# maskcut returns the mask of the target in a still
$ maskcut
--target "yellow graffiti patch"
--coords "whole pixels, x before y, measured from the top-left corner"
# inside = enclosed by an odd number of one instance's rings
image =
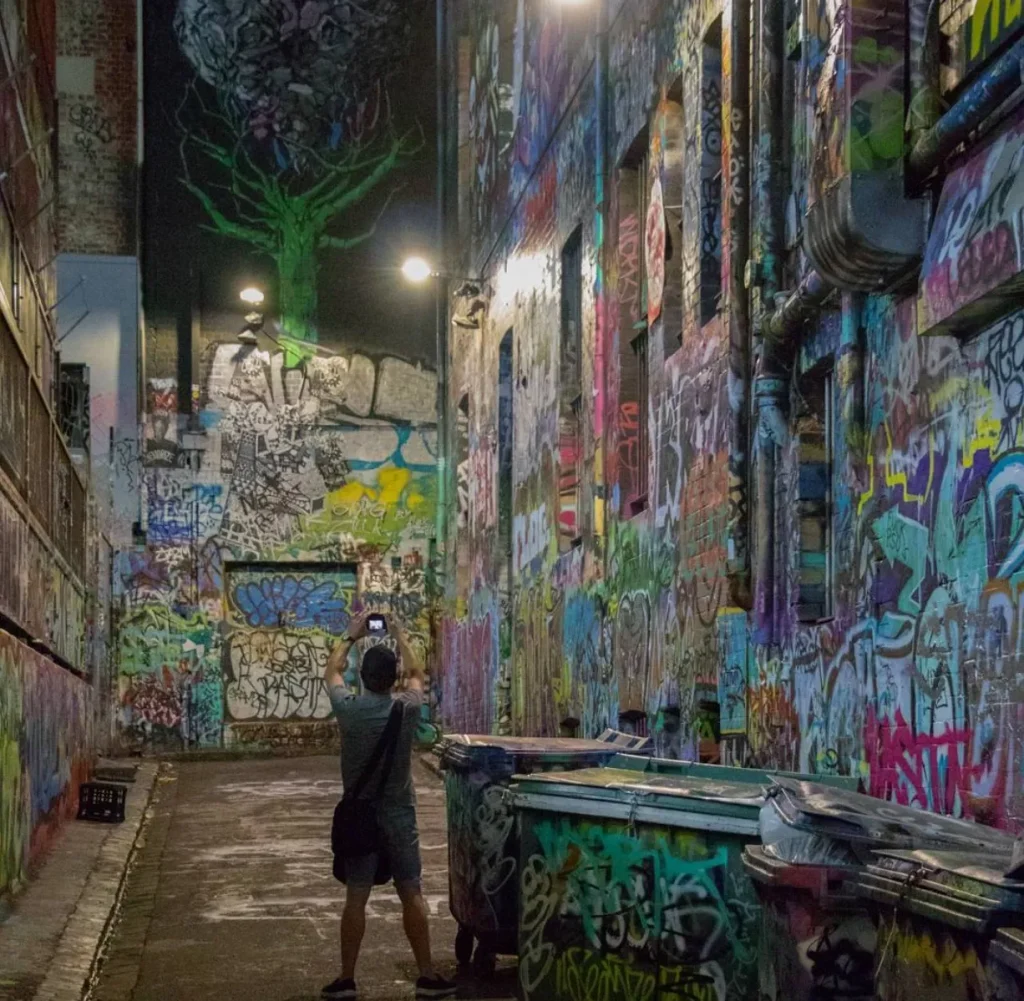
[[[905,472],[892,470],[892,453],[893,449],[892,434],[887,422],[884,426],[886,438],[886,459],[885,478],[886,486],[890,488],[898,486],[902,489],[902,502],[924,504],[929,496],[934,482],[935,466],[935,444],[933,432],[929,431],[928,440],[928,478],[922,494],[918,495],[909,491],[909,478]],[[864,508],[874,495],[875,489],[875,458],[871,457],[868,489],[861,496],[858,503],[858,515],[862,514]]]
[[[388,506],[396,505],[399,501],[402,494],[411,481],[412,473],[407,469],[394,468],[381,470],[378,477],[379,489],[379,501]]]
[[[353,481],[333,492],[329,496],[329,503],[332,508],[345,507],[357,505],[364,496],[375,500],[376,492],[357,481]]]
[[[394,507],[399,504],[412,479],[412,473],[409,469],[390,468],[381,470],[378,475],[376,489],[356,480],[346,484],[329,495],[329,504],[332,509],[356,507],[364,498],[387,507]],[[413,493],[404,499],[408,507],[414,509],[423,505],[426,499],[420,493]]]
[[[967,951],[960,950],[951,939],[947,938],[940,945],[930,935],[911,935],[899,936],[899,960],[923,966],[936,977],[954,979],[978,970],[979,964],[976,952],[971,948]]]
[[[1000,439],[1001,423],[998,419],[994,418],[989,410],[983,417],[978,419],[974,435],[969,442],[962,458],[963,468],[967,469],[973,466],[974,457],[977,453],[987,450],[992,451],[997,447]]]

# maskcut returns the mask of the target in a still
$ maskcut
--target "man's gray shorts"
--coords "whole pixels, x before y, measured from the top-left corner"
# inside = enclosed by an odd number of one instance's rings
[[[415,806],[401,807],[382,805],[378,811],[379,826],[384,843],[384,847],[388,854],[395,886],[419,890],[422,870]],[[346,886],[367,890],[373,887],[379,857],[375,854],[358,858],[350,858],[345,861]]]

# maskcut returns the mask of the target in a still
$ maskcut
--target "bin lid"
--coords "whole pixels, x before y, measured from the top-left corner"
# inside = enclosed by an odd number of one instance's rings
[[[651,739],[608,729],[596,739],[520,737],[467,734],[448,735],[440,742],[439,751],[442,766],[456,765],[481,767],[486,770],[526,770],[530,765],[563,763],[600,764],[619,753],[627,751],[634,755],[648,753],[652,746]]]
[[[796,830],[873,849],[968,848],[1010,856],[1014,838],[1004,832],[969,821],[951,818],[919,809],[892,803],[862,794],[778,775],[768,790],[768,800],[783,823]]]
[[[1001,928],[997,933],[990,946],[990,955],[1019,974],[1024,975],[1024,930],[1017,928]]]
[[[776,856],[762,846],[752,844],[745,847],[742,859],[744,868],[751,880],[763,887],[785,892],[802,892],[816,897],[819,906],[833,908],[862,908],[850,882],[861,871],[855,866],[792,863]]]
[[[962,849],[955,850],[911,850],[879,851],[855,881],[858,894],[887,906],[898,907],[948,926],[972,932],[982,933],[1000,924],[1024,921],[1024,882],[1010,879],[1004,875],[1010,860],[1009,852]]]
[[[512,786],[514,803],[518,808],[607,819],[625,820],[688,829],[757,836],[759,812],[764,800],[759,773],[753,770],[750,781],[742,782],[730,777],[716,778],[705,775],[683,775],[653,774],[612,766],[575,771],[517,776]],[[702,766],[702,773],[716,766]]]
[[[632,753],[622,753],[608,761],[608,766],[642,772],[650,775],[657,774],[687,777],[705,777],[720,781],[731,780],[745,784],[754,783],[768,787],[776,777],[791,777],[799,780],[807,778],[806,775],[769,770],[708,764],[687,760],[660,758]],[[824,776],[814,779],[822,784],[852,791],[857,791],[858,779],[847,776]]]

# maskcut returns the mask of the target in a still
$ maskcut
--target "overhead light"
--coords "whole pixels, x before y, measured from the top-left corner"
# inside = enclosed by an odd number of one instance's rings
[[[253,286],[244,288],[241,292],[239,296],[242,302],[252,306],[259,306],[263,304],[265,300],[265,296],[262,290]]]
[[[422,283],[434,275],[434,271],[430,264],[423,258],[415,256],[407,259],[402,266],[402,272],[405,278],[410,282],[418,284]]]

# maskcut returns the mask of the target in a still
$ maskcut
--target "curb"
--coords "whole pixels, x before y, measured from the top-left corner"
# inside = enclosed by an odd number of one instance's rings
[[[159,768],[156,762],[139,766],[135,783],[130,787],[124,822],[113,829],[105,839],[73,911],[61,935],[45,978],[35,993],[33,1001],[80,1001],[90,979],[98,957],[112,925],[128,874],[143,836]]]

